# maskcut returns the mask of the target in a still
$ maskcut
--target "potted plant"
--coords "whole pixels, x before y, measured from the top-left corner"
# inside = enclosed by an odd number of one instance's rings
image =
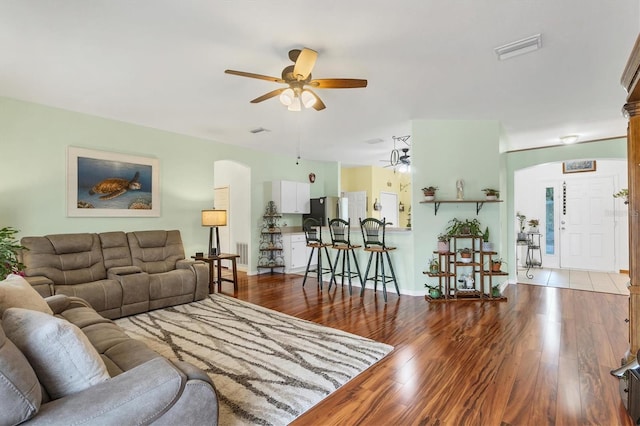
[[[502,263],[506,265],[506,262],[501,258],[495,258],[497,259],[493,259],[489,260],[489,263],[491,272],[501,272]]]
[[[499,190],[498,190],[491,188],[485,188],[481,190],[485,193],[485,195],[487,200],[497,200],[499,197]]]
[[[433,186],[423,187],[422,189],[425,199],[425,201],[433,201],[435,198],[435,194],[438,188],[439,187]]]
[[[497,298],[502,296],[501,292],[500,291],[500,284],[496,284],[492,286],[491,293],[491,297]]]
[[[525,215],[517,211],[516,216],[516,217],[519,222],[519,231],[517,237],[517,241],[521,242],[525,242],[528,240],[527,235],[525,231],[525,227],[524,223],[526,219]]]
[[[18,243],[14,236],[19,232],[11,227],[5,227],[0,230],[0,279],[4,279],[8,275],[13,273],[18,274],[23,270],[24,266],[18,259],[19,250],[26,249]]]
[[[429,264],[429,273],[432,274],[439,274],[440,272],[440,267],[438,258],[434,256],[430,259]]]
[[[624,204],[628,204],[629,203],[628,198],[629,194],[629,190],[626,188],[624,189],[622,189],[618,192],[614,194],[613,195],[614,198],[622,198],[624,202]]]
[[[442,297],[442,293],[439,285],[431,285],[425,284],[425,287],[429,289],[429,297],[433,299],[438,299]]]
[[[447,229],[447,233],[452,236],[455,235],[472,235],[477,236],[482,234],[480,222],[476,219],[469,219],[461,220],[456,218],[452,218],[449,222]]]
[[[440,253],[448,253],[450,250],[450,240],[451,236],[447,233],[440,233],[438,236],[438,240],[437,251]]]
[[[537,219],[530,219],[528,222],[529,228],[529,232],[534,233],[538,233],[539,220]]]
[[[458,249],[457,252],[459,253],[460,257],[460,261],[463,263],[471,263],[472,259],[473,250],[472,249],[467,247],[467,248]]]
[[[483,238],[482,249],[483,252],[492,252],[493,250],[493,245],[489,240],[490,233],[488,227],[488,225],[482,235]]]

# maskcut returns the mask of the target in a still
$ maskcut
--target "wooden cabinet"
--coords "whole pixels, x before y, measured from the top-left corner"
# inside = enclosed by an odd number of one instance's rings
[[[451,238],[451,250],[447,252],[433,252],[438,256],[439,272],[425,271],[424,274],[437,279],[439,289],[442,296],[436,299],[425,296],[429,302],[444,301],[450,301],[463,299],[468,300],[507,300],[500,295],[493,293],[493,276],[507,276],[507,272],[497,271],[492,271],[491,261],[497,252],[487,252],[482,250],[482,236],[458,235]],[[463,259],[459,250],[467,248],[471,253],[471,258]]]
[[[287,181],[272,181],[272,197],[280,213],[292,214],[305,214],[310,213],[310,183]]]
[[[285,273],[296,273],[305,271],[309,257],[311,249],[307,247],[304,233],[292,233],[290,234],[283,234],[283,241],[285,268]],[[315,256],[313,257],[311,267],[315,267],[316,263]]]

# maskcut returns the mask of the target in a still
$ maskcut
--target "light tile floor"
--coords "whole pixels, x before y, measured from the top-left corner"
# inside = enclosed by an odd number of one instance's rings
[[[525,274],[526,270],[518,270],[518,283],[530,284],[554,287],[558,287],[616,294],[629,295],[627,285],[629,281],[629,277],[625,274],[561,269],[533,268],[529,270],[529,275],[533,275],[533,278],[527,278]]]

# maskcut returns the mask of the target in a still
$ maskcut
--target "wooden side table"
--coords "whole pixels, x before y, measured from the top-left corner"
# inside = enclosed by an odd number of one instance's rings
[[[234,290],[238,290],[237,268],[236,259],[240,257],[239,255],[235,254],[222,253],[218,255],[206,256],[199,257],[194,255],[190,257],[196,260],[200,260],[206,262],[209,266],[210,277],[209,288],[210,293],[214,293],[214,286],[217,282],[218,290],[220,293],[222,281],[231,282],[234,286]],[[231,279],[222,277],[221,268],[221,260],[230,260],[231,262],[233,278]],[[214,269],[216,269],[217,275],[217,280],[214,276]]]

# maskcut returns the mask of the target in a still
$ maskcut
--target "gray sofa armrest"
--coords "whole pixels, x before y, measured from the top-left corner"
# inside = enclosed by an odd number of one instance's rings
[[[176,262],[176,269],[191,269],[194,273],[196,277],[196,285],[194,297],[194,301],[202,300],[208,296],[209,292],[209,266],[204,261],[183,259]]]
[[[62,294],[58,294],[50,297],[46,297],[45,300],[55,315],[59,314],[68,309],[80,307],[86,307],[91,308],[91,305],[83,299],[77,297],[69,296]]]
[[[53,296],[54,292],[54,282],[50,279],[44,276],[24,276],[25,280],[30,283],[33,288],[43,297]]]
[[[67,425],[72,424],[111,424],[115,425],[152,423],[172,408],[181,397],[187,380],[186,376],[165,358],[156,358],[113,378],[85,390],[42,405],[37,415],[25,424]]]

